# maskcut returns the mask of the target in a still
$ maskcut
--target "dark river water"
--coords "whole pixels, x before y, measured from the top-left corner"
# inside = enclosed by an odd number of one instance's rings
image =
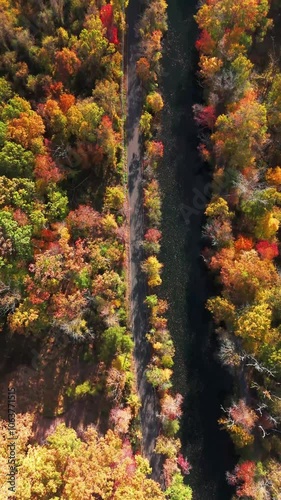
[[[169,302],[169,325],[176,349],[174,372],[174,388],[184,395],[184,411],[181,434],[183,449],[193,468],[187,479],[194,491],[194,500],[230,500],[232,493],[225,480],[225,472],[232,469],[235,463],[235,455],[231,441],[227,434],[219,429],[217,421],[221,414],[220,406],[223,402],[226,394],[232,390],[232,379],[215,359],[216,339],[210,319],[205,307],[206,300],[212,293],[211,282],[201,256],[203,245],[201,236],[206,200],[200,195],[211,178],[207,166],[201,163],[197,150],[198,142],[197,133],[192,114],[192,105],[202,99],[202,90],[198,83],[196,74],[198,61],[194,44],[198,35],[194,18],[197,3],[193,0],[168,0],[169,31],[164,40],[163,72],[161,84],[161,90],[164,95],[166,105],[163,117],[162,139],[165,147],[165,157],[159,173],[159,177],[163,198],[163,238],[160,259],[164,264],[162,294]],[[194,209],[196,213],[189,217],[189,212]]]

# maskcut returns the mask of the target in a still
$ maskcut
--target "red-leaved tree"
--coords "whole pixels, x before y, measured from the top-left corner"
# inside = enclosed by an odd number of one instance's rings
[[[191,464],[184,458],[182,454],[179,454],[177,461],[178,465],[180,466],[183,473],[183,474],[187,475],[191,472],[190,471],[192,468]]]
[[[101,217],[99,213],[94,210],[91,206],[87,205],[79,205],[77,209],[70,211],[66,219],[66,223],[68,227],[72,230],[85,231],[89,231],[95,229],[99,229],[101,221]]]
[[[146,232],[144,237],[146,241],[150,242],[151,243],[158,243],[162,236],[162,232],[157,229],[151,228]]]
[[[114,21],[113,8],[111,4],[103,5],[100,11],[100,18],[104,27],[108,30],[106,35],[110,43],[114,43],[112,44],[117,45],[119,44],[118,35],[118,30],[116,26],[114,25]]]
[[[216,115],[216,111],[214,106],[212,105],[204,106],[197,104],[193,106],[194,116],[195,120],[198,125],[212,129],[216,121],[217,116]]]
[[[100,18],[104,27],[108,28],[112,25],[113,21],[113,8],[111,4],[107,4],[107,5],[102,6],[100,12]]]
[[[275,243],[271,243],[267,241],[263,240],[256,245],[256,249],[263,259],[266,259],[271,260],[278,256],[279,254],[278,245]]]
[[[255,486],[254,477],[256,469],[256,464],[252,461],[246,461],[236,466],[233,473],[227,473],[227,479],[230,485],[237,486],[237,490],[236,492],[238,497],[245,497],[256,498],[255,495],[256,488]]]
[[[60,182],[64,177],[64,175],[49,155],[37,155],[36,160],[34,172],[36,179],[40,180],[43,184],[56,183]]]
[[[196,42],[196,47],[198,51],[207,55],[212,53],[215,46],[215,43],[208,31],[204,29],[205,30],[202,30],[199,38]]]

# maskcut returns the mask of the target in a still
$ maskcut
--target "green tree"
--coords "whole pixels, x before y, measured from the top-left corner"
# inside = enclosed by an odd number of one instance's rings
[[[105,201],[105,208],[114,210],[119,211],[122,209],[125,201],[125,197],[124,190],[122,186],[117,186],[113,187],[108,187],[106,188]]]
[[[34,156],[31,151],[26,151],[20,144],[16,144],[12,142],[6,141],[0,153],[0,174],[6,176],[10,178],[17,177],[31,177],[34,165]]]
[[[8,121],[19,117],[21,113],[28,113],[31,111],[31,107],[30,103],[26,100],[18,96],[13,96],[15,97],[11,98],[3,108],[1,112],[1,117],[3,121]]]
[[[101,359],[107,361],[112,357],[117,354],[126,353],[130,353],[133,347],[133,342],[130,335],[126,330],[126,327],[114,326],[116,327],[111,327],[104,331],[103,336],[103,344],[101,348],[100,355]]]
[[[166,489],[165,494],[166,498],[170,500],[192,500],[192,489],[188,486],[184,485],[183,481],[183,477],[180,473],[176,473],[172,479],[172,482],[170,486]]]
[[[58,190],[55,187],[51,186],[48,190],[48,198],[47,209],[46,213],[50,221],[61,220],[65,217],[68,211],[68,198],[66,194],[62,191]]]
[[[0,80],[0,102],[2,103],[8,100],[12,97],[12,88],[10,83],[3,77],[1,77]]]
[[[0,229],[1,227],[5,237],[9,238],[12,242],[13,248],[16,256],[20,258],[26,257],[30,256],[31,252],[31,245],[32,227],[31,225],[19,226],[17,222],[14,219],[12,213],[2,210],[0,213]]]
[[[0,124],[0,147],[1,149],[4,145],[7,133],[7,127],[5,123],[1,121]]]

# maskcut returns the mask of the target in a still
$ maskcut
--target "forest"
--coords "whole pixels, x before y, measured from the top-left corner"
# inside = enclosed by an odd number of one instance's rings
[[[281,395],[280,388],[281,363],[280,270],[280,193],[281,179],[279,134],[281,121],[280,106],[280,29],[279,24],[280,2],[261,0],[244,0],[233,2],[226,0],[210,0],[202,3],[195,18],[201,33],[196,44],[199,55],[199,74],[204,90],[204,104],[194,105],[194,116],[200,130],[201,143],[199,147],[202,159],[210,165],[213,177],[210,200],[205,211],[206,219],[203,235],[208,244],[202,255],[216,284],[217,295],[209,299],[207,305],[217,327],[220,360],[234,377],[234,393],[230,394],[221,409],[220,426],[229,433],[235,445],[239,460],[234,470],[227,473],[227,481],[236,488],[236,498],[267,499],[279,499],[281,489],[280,442]]]
[[[180,441],[176,438],[181,412],[181,396],[170,391],[174,349],[168,331],[160,341],[149,339],[156,349],[146,376],[158,390],[160,432],[157,442],[157,451],[163,458],[162,485],[150,478],[152,470],[142,451],[142,437],[139,413],[140,403],[135,375],[133,334],[130,329],[128,211],[125,123],[126,118],[125,49],[126,11],[127,1],[75,0],[28,1],[0,0],[0,39],[0,130],[1,235],[0,276],[1,346],[3,353],[1,362],[0,449],[0,499],[131,499],[135,498],[170,499],[191,498],[191,489],[183,484],[183,476],[189,472],[189,464],[180,453]],[[153,129],[163,105],[161,95],[155,91],[161,56],[161,39],[166,28],[166,1],[149,2],[138,27],[142,55],[136,69],[143,91],[144,112],[141,121],[147,160],[154,168],[162,150],[161,143],[153,140]],[[165,312],[168,305],[153,293],[153,288],[161,283],[159,272],[161,266],[156,256],[161,236],[159,228],[161,216],[157,180],[150,178],[145,189],[148,224],[144,244],[148,257],[143,263],[143,271],[148,277],[147,307],[151,312],[151,328],[159,338],[166,330]],[[7,413],[8,388],[15,396],[15,417]],[[16,456],[10,451],[11,427],[16,424]]]
[[[158,174],[164,155],[162,112],[166,104],[161,93],[163,41],[169,29],[167,10],[169,2],[159,0],[141,1],[135,29],[138,40],[138,58],[134,69],[142,104],[137,131],[141,147],[141,193],[144,211],[141,272],[145,279],[145,308],[146,330],[142,333],[150,354],[144,375],[156,397],[158,428],[154,453],[160,458],[160,474],[152,466],[143,444],[140,395],[135,360],[135,339],[131,319],[130,232],[131,216],[127,162],[128,80],[127,0],[0,0],[0,343],[2,355],[0,365],[0,500],[89,500],[93,498],[113,500],[190,500],[195,497],[188,483],[193,465],[184,454],[180,437],[184,395],[177,392],[177,381],[172,377],[176,344],[168,325],[169,303],[162,295],[162,194]],[[221,406],[218,425],[231,436],[237,458],[235,468],[226,472],[225,480],[233,489],[232,499],[279,500],[281,487],[280,443],[281,397],[281,290],[280,265],[281,179],[281,99],[280,0],[207,0],[201,2],[194,19],[197,26],[198,85],[202,87],[203,101],[193,106],[194,124],[198,133],[200,158],[213,180],[206,188],[207,203],[202,238],[204,249],[201,257],[214,291],[206,305],[215,326],[219,360],[233,378],[233,389]]]

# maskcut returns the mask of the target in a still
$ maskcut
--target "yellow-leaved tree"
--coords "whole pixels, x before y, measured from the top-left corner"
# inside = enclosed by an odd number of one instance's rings
[[[123,440],[113,431],[108,431],[106,435],[101,437],[93,427],[89,427],[84,433],[82,439],[78,438],[75,430],[60,424],[48,438],[43,446],[35,445],[26,446],[26,438],[20,447],[18,458],[19,462],[16,493],[13,498],[20,500],[42,500],[48,498],[54,500],[90,500],[97,498],[104,500],[135,500],[164,500],[165,496],[158,483],[146,477],[151,472],[147,460],[138,455],[134,455],[129,441]],[[6,500],[7,492],[5,484],[7,475],[1,474],[0,500]],[[2,449],[5,443],[0,443]]]

